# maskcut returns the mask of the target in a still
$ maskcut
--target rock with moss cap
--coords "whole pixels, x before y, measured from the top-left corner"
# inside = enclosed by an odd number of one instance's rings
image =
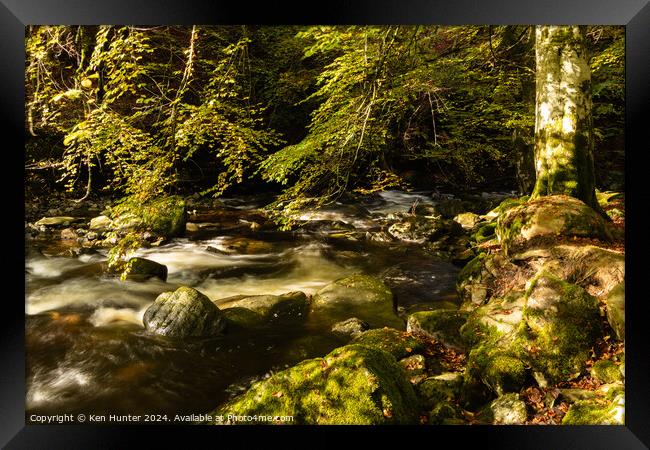
[[[412,336],[408,333],[389,328],[383,328],[381,329],[372,329],[364,332],[354,338],[351,343],[358,344],[380,349],[386,351],[398,359],[411,355],[415,352],[420,351],[423,347],[422,342]]]
[[[580,287],[564,281],[542,269],[528,284],[526,292],[513,292],[503,298],[494,298],[484,306],[473,311],[461,331],[461,336],[472,348],[468,360],[468,372],[473,380],[480,379],[497,393],[519,387],[524,375],[524,367],[530,367],[538,383],[543,386],[568,379],[583,370],[590,351],[601,331],[598,305],[597,300]],[[511,372],[514,368],[518,368],[514,377]]]
[[[605,385],[598,389],[597,396],[591,399],[581,400],[577,401],[570,406],[562,421],[562,425],[625,425],[625,401],[624,386],[620,383],[615,383],[610,385]]]
[[[591,376],[597,380],[604,383],[611,383],[615,382],[622,381],[623,377],[622,373],[617,364],[610,360],[603,360],[595,362],[590,371]]]
[[[566,195],[554,195],[541,197],[510,209],[498,217],[496,233],[503,250],[508,253],[514,249],[521,249],[531,245],[536,238],[554,238],[558,236],[574,236],[607,239],[611,237],[604,218],[580,200]]]
[[[415,312],[408,317],[407,322],[407,331],[412,333],[421,334],[433,338],[454,349],[462,350],[465,346],[461,338],[459,329],[465,324],[469,313],[464,311],[458,311],[439,309],[441,310]]]
[[[169,196],[152,200],[142,204],[131,201],[124,202],[113,209],[111,214],[114,228],[120,230],[148,230],[160,236],[169,238],[181,235],[185,232],[187,219],[187,214],[185,201],[180,196]]]
[[[174,337],[208,337],[217,335],[223,331],[226,325],[226,321],[221,312],[209,298],[200,292],[192,288],[183,286],[172,292],[165,292],[159,295],[154,302],[145,312],[143,319],[145,330],[158,334]]]
[[[293,367],[275,374],[267,379],[252,385],[248,391],[218,408],[212,415],[262,416],[292,416],[294,420],[286,424],[365,424],[369,425],[414,423],[417,419],[417,400],[412,387],[404,377],[400,367],[392,356],[386,352],[360,345],[350,345],[336,349],[323,358],[317,358],[304,361]]]
[[[134,257],[123,263],[118,263],[112,266],[109,271],[111,273],[123,274],[125,279],[133,281],[144,281],[156,277],[163,281],[167,281],[168,270],[166,266],[145,258]]]
[[[328,320],[333,324],[350,317],[354,316],[366,322],[373,327],[388,326],[399,327],[403,326],[402,320],[397,317],[394,310],[393,295],[390,289],[380,280],[371,276],[360,274],[355,274],[334,281],[320,290],[312,297],[311,308],[315,313]]]
[[[515,267],[507,258],[500,254],[489,254],[481,253],[465,265],[458,275],[456,285],[456,289],[461,300],[461,310],[470,311],[484,304],[493,288],[495,282],[502,274],[515,268]]]

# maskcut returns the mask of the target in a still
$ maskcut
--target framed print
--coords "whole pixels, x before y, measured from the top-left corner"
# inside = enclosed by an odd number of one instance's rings
[[[0,6],[3,63],[2,121],[17,143],[6,144],[7,232],[25,239],[6,239],[10,294],[5,301],[2,444],[8,448],[128,446],[138,434],[170,446],[199,434],[206,439],[246,439],[249,431],[271,439],[282,431],[383,439],[385,433],[428,439],[474,440],[501,448],[647,448],[650,399],[642,294],[645,247],[642,114],[647,108],[650,5],[641,0],[618,2],[538,2],[333,1],[310,10],[286,3],[238,4],[223,2],[49,2],[4,0]]]

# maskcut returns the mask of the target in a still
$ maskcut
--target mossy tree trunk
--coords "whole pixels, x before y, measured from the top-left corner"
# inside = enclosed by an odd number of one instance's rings
[[[591,92],[591,74],[586,53],[584,28],[577,26],[536,26],[536,110],[535,133],[535,160],[536,182],[531,198],[547,195],[564,194],[578,198],[593,208],[602,213],[596,199],[593,154],[593,130],[591,112],[592,105]]]

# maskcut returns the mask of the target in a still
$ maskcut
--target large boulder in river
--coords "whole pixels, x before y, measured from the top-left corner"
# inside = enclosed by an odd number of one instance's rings
[[[515,248],[519,249],[530,246],[533,242],[545,238],[555,238],[559,236],[573,236],[609,239],[611,236],[604,218],[583,202],[575,198],[564,195],[554,195],[541,197],[510,209],[498,217],[496,233],[504,251],[508,253]]]
[[[164,265],[148,259],[137,257],[129,259],[125,264],[124,271],[128,280],[140,281],[155,277],[159,278],[163,281],[167,281],[168,268]]]
[[[222,309],[235,308],[244,308],[253,311],[268,320],[284,318],[297,318],[302,317],[306,313],[307,301],[307,296],[302,292],[296,291],[278,295],[259,295],[249,296],[241,295],[222,299],[218,302]]]
[[[165,292],[159,295],[154,302],[146,311],[143,318],[143,322],[146,330],[158,334],[175,337],[208,337],[218,335],[226,327],[226,321],[221,312],[209,298],[200,292],[192,288],[183,286],[172,292]]]
[[[416,423],[418,404],[413,388],[403,375],[401,367],[388,352],[360,345],[349,345],[336,349],[323,358],[309,359],[252,385],[248,391],[223,405],[213,412],[212,416],[268,416],[273,417],[292,416],[293,420],[286,424],[362,424],[371,425]]]
[[[386,326],[403,326],[402,321],[395,315],[392,292],[382,281],[371,276],[360,274],[355,274],[334,281],[317,292],[312,298],[311,308],[317,314],[328,315],[333,323],[354,316],[367,322],[373,327]]]

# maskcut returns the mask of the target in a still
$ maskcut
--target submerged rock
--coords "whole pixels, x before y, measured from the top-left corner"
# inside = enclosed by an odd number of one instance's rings
[[[315,313],[328,316],[334,323],[348,318],[352,315],[367,322],[372,326],[403,326],[403,322],[394,314],[393,295],[390,289],[380,280],[371,276],[359,274],[355,274],[334,281],[317,292],[312,298],[311,308]]]
[[[279,318],[300,317],[305,314],[307,305],[307,296],[302,292],[296,291],[278,295],[269,295],[237,296],[220,300],[219,303],[222,309],[229,308],[245,308],[258,314],[267,320],[271,320]]]
[[[183,286],[172,292],[165,292],[159,295],[154,302],[146,311],[143,318],[143,322],[146,330],[158,334],[175,337],[206,337],[218,335],[226,327],[226,321],[221,312],[209,298],[200,292],[192,288]]]
[[[503,249],[506,253],[513,249],[526,247],[535,238],[563,236],[573,236],[609,239],[610,235],[604,218],[583,202],[575,198],[564,195],[556,195],[552,196],[544,196],[508,210],[498,218],[496,232]]]
[[[323,358],[317,358],[304,361],[293,367],[275,374],[266,380],[255,383],[246,393],[233,399],[216,410],[213,415],[260,416],[292,416],[293,420],[287,424],[403,424],[414,423],[417,419],[417,400],[412,387],[404,377],[400,367],[392,356],[386,352],[360,345],[350,345],[336,349]]]
[[[221,309],[222,315],[226,318],[228,325],[228,330],[235,329],[248,329],[258,327],[264,325],[266,322],[266,318],[260,314],[247,308],[241,307],[230,307],[225,309]]]

